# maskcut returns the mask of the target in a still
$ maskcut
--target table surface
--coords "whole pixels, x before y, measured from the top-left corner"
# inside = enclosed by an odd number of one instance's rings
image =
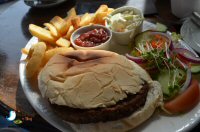
[[[0,78],[0,115],[6,116],[10,110],[15,110],[17,113],[17,117],[23,119],[24,124],[23,122],[20,126],[32,131],[42,130],[49,131],[58,131],[41,118],[33,109],[27,100],[23,92],[19,79],[19,75],[18,70],[19,66],[19,62],[21,55],[21,48],[23,48],[31,37],[30,33],[28,31],[28,25],[31,23],[42,26],[43,23],[48,21],[56,15],[63,17],[65,17],[67,12],[71,7],[75,6],[79,14],[86,12],[94,12],[98,7],[102,3],[106,4],[110,7],[114,8],[125,5],[132,5],[134,2],[134,0],[99,0],[95,1],[87,0],[79,0],[75,2],[74,0],[70,0],[70,2],[66,2],[61,5],[54,7],[50,8],[46,8],[34,9],[27,6],[20,0],[11,6],[0,15]],[[171,31],[179,31],[181,24],[179,20],[171,14],[170,9],[170,1],[168,0],[163,1],[157,0],[155,4],[159,13],[156,14],[146,15],[146,18],[151,21],[159,21],[167,25]],[[196,131],[200,130],[199,125],[191,131]],[[0,129],[2,124],[0,123]]]

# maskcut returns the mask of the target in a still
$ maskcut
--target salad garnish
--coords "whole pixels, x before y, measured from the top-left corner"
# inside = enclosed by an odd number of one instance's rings
[[[176,50],[173,45],[171,38],[163,33],[152,31],[146,31],[136,36],[135,41],[135,46],[130,54],[126,54],[127,58],[132,60],[139,64],[145,69],[149,72],[152,77],[157,80],[161,83],[164,97],[165,102],[166,101],[172,99],[176,96],[182,92],[187,89],[187,88],[190,84],[191,80],[191,71],[186,64],[181,61],[179,57],[180,55],[175,52]],[[188,52],[191,56],[192,52]]]
[[[160,49],[160,47],[155,48],[154,49],[152,45],[147,43],[145,48],[143,44],[142,44],[137,48],[136,49],[141,55],[141,57],[145,60],[147,60],[145,67],[148,67],[148,71],[149,70],[153,68],[157,68],[157,70],[159,73],[157,76],[158,81],[161,83],[163,90],[164,96],[166,100],[173,97],[178,94],[179,91],[183,84],[185,77],[186,74],[184,69],[181,69],[181,67],[174,63],[178,63],[176,59],[169,57],[165,54],[167,54],[165,49]],[[164,44],[167,45],[166,43]],[[164,46],[166,47],[168,46]]]
[[[171,36],[173,42],[178,42],[178,40],[182,39],[182,36],[179,34],[175,32],[173,32],[172,31]]]

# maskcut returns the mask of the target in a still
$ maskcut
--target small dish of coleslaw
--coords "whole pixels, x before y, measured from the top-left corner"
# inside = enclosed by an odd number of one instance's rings
[[[118,44],[127,45],[131,42],[132,42],[134,37],[137,33],[141,32],[142,28],[142,26],[144,18],[142,13],[140,10],[133,7],[127,6],[126,6],[119,8],[115,9],[115,11],[110,14],[106,19],[106,27],[107,27],[112,30],[114,39]]]

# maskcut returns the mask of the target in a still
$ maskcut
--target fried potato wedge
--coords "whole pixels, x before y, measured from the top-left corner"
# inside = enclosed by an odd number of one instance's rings
[[[93,23],[94,17],[94,15],[93,14],[85,13],[81,18],[80,24],[78,25],[83,26],[85,26],[91,24],[89,23]]]
[[[29,30],[32,35],[38,37],[40,40],[49,42],[50,43],[55,43],[56,39],[54,36],[53,38],[53,36],[49,30],[43,28],[33,24],[30,24],[29,26]]]
[[[109,14],[107,13],[109,8],[108,7],[107,5],[101,5],[97,10],[95,13],[94,19],[94,23],[99,24],[100,24],[104,25],[105,23],[105,19],[104,18]]]
[[[26,74],[27,78],[30,78],[34,76],[38,71],[39,70],[43,60],[44,55],[45,55],[46,48],[46,44],[44,42],[40,42],[32,46],[30,50],[32,52],[28,52],[31,53],[27,56],[29,56],[28,62],[27,60],[26,70]]]
[[[43,65],[47,63],[49,59],[55,55],[56,54],[63,54],[67,52],[75,50],[71,47],[67,48],[68,47],[59,47],[57,48],[56,48],[46,51],[44,57],[44,63],[43,61],[44,64]]]
[[[78,29],[80,27],[80,23],[81,19],[80,16],[77,16],[73,18],[72,17],[71,22],[72,24],[75,29]]]
[[[107,16],[107,12],[98,12],[97,14],[96,12],[94,19],[94,23],[100,24],[104,25],[105,23],[105,17]]]
[[[48,23],[44,23],[44,26],[46,26],[54,37],[58,37],[57,38],[61,36],[55,27],[56,26],[51,25],[53,24]]]
[[[66,18],[65,19],[65,20],[76,17],[77,15],[75,8],[71,8],[68,12],[67,14],[68,14]]]
[[[114,11],[114,9],[112,8],[108,8],[107,12],[107,16],[108,15]]]
[[[70,38],[75,29],[73,26],[74,25],[71,25],[67,33],[64,37],[68,40],[70,40]]]
[[[69,47],[70,45],[70,41],[66,39],[61,37],[62,38],[59,38],[56,42],[57,45],[61,47]]]
[[[95,13],[96,14],[102,12],[107,12],[108,8],[108,6],[106,5],[101,5],[97,10]]]
[[[50,22],[54,27],[55,25],[55,27],[60,34],[61,32],[61,30],[63,26],[64,20],[65,19],[60,18],[62,17],[56,16],[54,18],[50,20]]]
[[[73,18],[77,16],[75,9],[76,8],[74,8],[70,9],[70,11],[68,12],[68,16],[65,18],[61,26],[61,30],[59,31],[62,35],[66,35],[66,34],[68,31],[70,26],[72,25],[71,20]]]
[[[48,50],[56,48],[57,47],[56,43],[55,45],[47,44],[47,49],[45,50]]]
[[[72,19],[67,19],[69,20],[65,20],[62,25],[62,27],[60,31],[61,34],[64,35],[66,34],[69,29],[70,26],[72,25],[71,20]]]
[[[22,48],[21,51],[22,54],[26,54],[26,56],[29,52],[29,50],[25,48]]]
[[[67,19],[62,19],[61,17],[57,16],[56,16],[49,22],[52,24],[56,27],[57,31],[62,35],[66,34],[71,24],[71,18]]]

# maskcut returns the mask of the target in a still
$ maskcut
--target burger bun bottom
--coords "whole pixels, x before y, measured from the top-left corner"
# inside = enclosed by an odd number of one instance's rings
[[[148,119],[154,113],[155,109],[161,105],[162,105],[163,99],[162,93],[161,86],[157,81],[150,81],[149,84],[150,89],[149,89],[146,102],[144,106],[140,109],[128,117],[124,118],[120,120],[105,122],[94,123],[86,124],[77,124],[69,123],[70,125],[75,131],[80,132],[124,132],[132,129],[139,125]]]

